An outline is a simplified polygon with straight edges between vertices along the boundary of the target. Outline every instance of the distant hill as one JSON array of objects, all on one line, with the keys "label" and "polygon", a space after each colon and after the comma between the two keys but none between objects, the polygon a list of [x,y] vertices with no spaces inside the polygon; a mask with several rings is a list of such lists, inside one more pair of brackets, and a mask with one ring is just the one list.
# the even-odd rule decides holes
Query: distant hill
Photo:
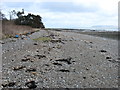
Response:
[{"label": "distant hill", "polygon": [[111,28],[114,29],[115,27],[115,29],[119,27],[112,25],[95,25],[97,26],[92,26],[92,28],[109,28],[107,29]]}]

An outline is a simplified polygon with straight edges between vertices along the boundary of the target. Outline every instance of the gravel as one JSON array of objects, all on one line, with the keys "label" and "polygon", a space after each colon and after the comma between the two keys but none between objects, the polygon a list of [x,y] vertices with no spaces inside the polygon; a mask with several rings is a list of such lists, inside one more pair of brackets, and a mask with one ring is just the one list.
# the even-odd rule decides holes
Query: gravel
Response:
[{"label": "gravel", "polygon": [[[114,88],[118,88],[118,42],[117,40],[107,39],[99,37],[91,36],[78,33],[70,31],[70,32],[63,31],[41,30],[38,32],[36,32],[23,39],[19,38],[11,38],[3,40],[1,44],[2,44],[2,87],[7,88],[5,87],[20,88],[62,88]],[[46,42],[40,41],[36,41],[32,40],[40,37],[49,37],[53,38],[53,40]]]}]

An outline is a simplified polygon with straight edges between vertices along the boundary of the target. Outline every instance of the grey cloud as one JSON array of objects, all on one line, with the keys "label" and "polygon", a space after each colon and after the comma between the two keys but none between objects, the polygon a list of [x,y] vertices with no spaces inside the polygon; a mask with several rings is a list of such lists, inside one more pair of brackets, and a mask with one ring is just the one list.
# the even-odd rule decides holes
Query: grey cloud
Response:
[{"label": "grey cloud", "polygon": [[6,2],[5,5],[10,8],[24,8],[32,6],[33,3],[31,2]]},{"label": "grey cloud", "polygon": [[43,2],[40,4],[39,5],[42,9],[46,9],[50,11],[51,12],[95,12],[99,10],[99,8],[95,5],[93,5],[89,6],[89,7],[82,4],[78,5],[80,6],[73,4],[75,3],[69,2]]}]

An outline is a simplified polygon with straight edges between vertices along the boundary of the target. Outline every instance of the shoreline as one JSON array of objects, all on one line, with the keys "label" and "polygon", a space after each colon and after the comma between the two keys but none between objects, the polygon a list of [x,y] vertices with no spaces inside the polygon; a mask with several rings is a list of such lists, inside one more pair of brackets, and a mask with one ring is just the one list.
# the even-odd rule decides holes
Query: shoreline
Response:
[{"label": "shoreline", "polygon": [[[43,30],[39,31],[31,34],[30,34],[28,38],[27,35],[24,39],[18,38],[10,38],[10,42],[9,40],[2,44],[2,54],[3,52],[2,59],[2,86],[0,87],[10,88],[8,87],[17,88],[29,88],[29,86],[25,84],[27,83],[31,84],[37,88],[91,88],[118,88],[118,63],[119,65],[118,56],[118,44],[116,40],[106,39],[101,38],[83,34],[70,32],[66,31]],[[13,85],[9,87],[10,83],[13,83]],[[34,85],[30,82],[33,81]]]},{"label": "shoreline", "polygon": [[72,32],[78,33],[82,34],[95,36],[104,38],[116,40],[120,40],[119,36],[120,32],[120,31],[104,31],[100,30],[102,31],[88,29],[44,29],[47,30],[59,31]]}]

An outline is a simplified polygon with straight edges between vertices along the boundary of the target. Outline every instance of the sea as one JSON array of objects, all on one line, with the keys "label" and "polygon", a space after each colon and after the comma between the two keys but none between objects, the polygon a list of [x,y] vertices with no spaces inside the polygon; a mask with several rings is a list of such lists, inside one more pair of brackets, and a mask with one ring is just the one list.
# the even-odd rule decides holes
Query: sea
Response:
[{"label": "sea", "polygon": [[107,28],[101,27],[103,28],[97,27],[81,27],[78,29],[81,29],[91,30],[102,31],[120,31],[120,29],[116,28]]}]

